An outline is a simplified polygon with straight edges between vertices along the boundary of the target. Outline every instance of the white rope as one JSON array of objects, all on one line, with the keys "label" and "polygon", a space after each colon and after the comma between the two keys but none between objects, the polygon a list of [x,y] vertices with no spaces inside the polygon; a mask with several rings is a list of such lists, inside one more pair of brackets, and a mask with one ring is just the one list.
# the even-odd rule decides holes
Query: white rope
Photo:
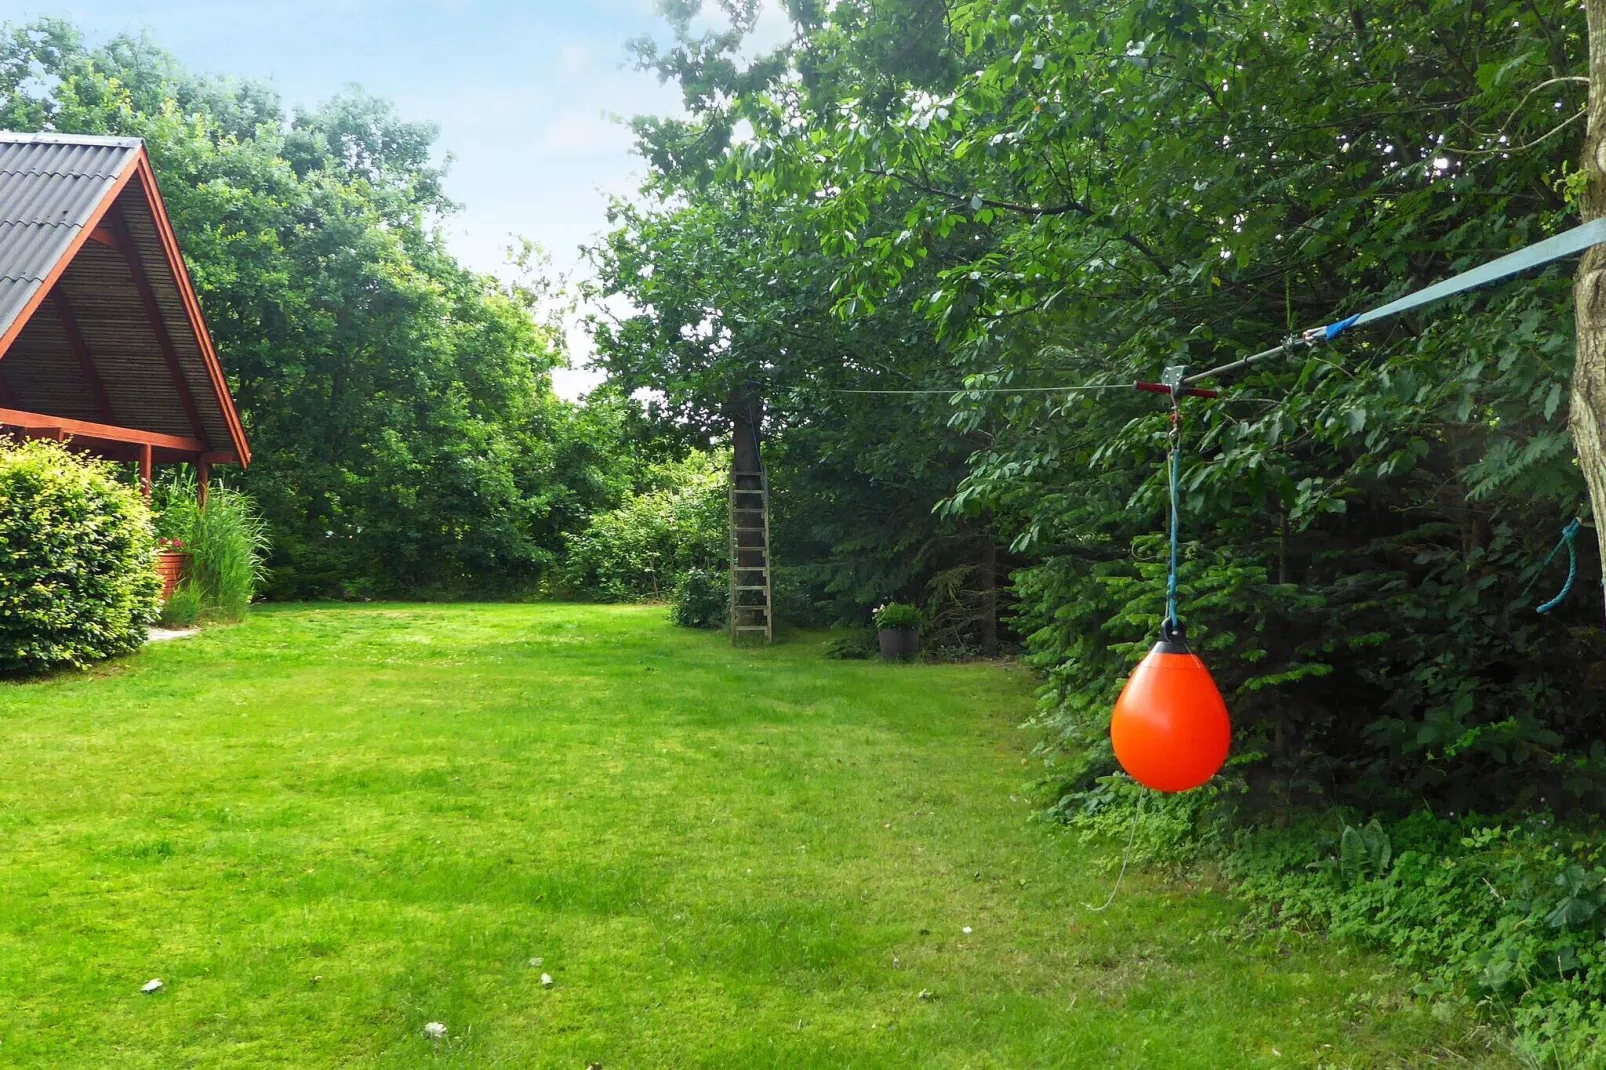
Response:
[{"label": "white rope", "polygon": [[1083,903],[1083,907],[1093,912],[1103,912],[1112,905],[1119,891],[1131,858],[1139,822],[1147,796],[1146,792],[1140,796],[1134,815],[1128,841],[1116,882],[1109,896],[1103,905],[1096,907],[1088,903]]}]

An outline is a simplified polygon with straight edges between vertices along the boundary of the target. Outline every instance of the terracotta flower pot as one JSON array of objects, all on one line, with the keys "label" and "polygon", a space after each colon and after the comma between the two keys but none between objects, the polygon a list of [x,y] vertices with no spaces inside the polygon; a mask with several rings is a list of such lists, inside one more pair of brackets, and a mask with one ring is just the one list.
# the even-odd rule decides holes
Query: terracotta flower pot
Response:
[{"label": "terracotta flower pot", "polygon": [[171,597],[179,584],[189,573],[193,556],[190,552],[165,550],[158,554],[156,564],[157,571],[162,580],[161,598],[165,601]]},{"label": "terracotta flower pot", "polygon": [[904,660],[919,650],[919,631],[915,628],[884,628],[878,630],[878,639],[882,658],[888,660]]}]

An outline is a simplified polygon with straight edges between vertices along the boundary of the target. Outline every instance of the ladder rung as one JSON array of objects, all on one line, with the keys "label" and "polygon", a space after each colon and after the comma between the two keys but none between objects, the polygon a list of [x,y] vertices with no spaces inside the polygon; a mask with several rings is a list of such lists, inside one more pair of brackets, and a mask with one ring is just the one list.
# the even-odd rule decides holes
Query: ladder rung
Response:
[{"label": "ladder rung", "polygon": [[748,566],[734,565],[733,570],[738,572],[745,571],[768,571],[768,565],[758,566]]},{"label": "ladder rung", "polygon": [[738,585],[733,588],[738,591],[760,591],[767,590],[767,585]]},{"label": "ladder rung", "polygon": [[736,527],[733,530],[739,533],[763,533],[766,529],[762,527]]},{"label": "ladder rung", "polygon": [[732,487],[729,491],[734,494],[756,494],[761,495],[765,493],[764,489],[754,488],[738,488]]},{"label": "ladder rung", "polygon": [[768,632],[768,627],[764,625],[758,625],[756,626],[738,626],[733,629],[739,632]]}]

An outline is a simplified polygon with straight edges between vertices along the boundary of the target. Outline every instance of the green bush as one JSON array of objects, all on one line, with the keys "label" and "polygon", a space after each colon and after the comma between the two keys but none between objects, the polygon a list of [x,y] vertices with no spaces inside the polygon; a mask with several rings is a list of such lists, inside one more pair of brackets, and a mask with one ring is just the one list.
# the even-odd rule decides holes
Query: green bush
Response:
[{"label": "green bush", "polygon": [[833,637],[826,642],[822,653],[824,658],[831,660],[864,660],[877,656],[879,652],[877,638],[873,633],[862,630],[856,630],[848,634]]},{"label": "green bush", "polygon": [[728,617],[729,588],[727,575],[702,568],[692,568],[685,573],[676,589],[671,614],[672,622],[684,627],[716,629],[723,626]]},{"label": "green bush", "polygon": [[648,477],[648,490],[629,496],[620,507],[596,515],[583,531],[567,536],[568,550],[559,576],[562,584],[571,594],[608,601],[661,598],[677,589],[690,568],[718,570],[727,558],[728,525],[723,458],[695,452],[684,460],[653,467]]},{"label": "green bush", "polygon": [[1324,827],[1246,835],[1228,858],[1229,869],[1261,916],[1285,924],[1312,927],[1383,950],[1426,980],[1418,990],[1439,997],[1480,999],[1516,1031],[1519,1050],[1536,1065],[1606,1068],[1606,949],[1601,946],[1606,913],[1606,877],[1599,834],[1562,830],[1550,814],[1537,814],[1515,822],[1443,819],[1420,813],[1386,828],[1375,820],[1358,827],[1338,818]]},{"label": "green bush", "polygon": [[193,610],[189,623],[202,619],[231,623],[243,618],[263,578],[268,545],[265,526],[249,496],[215,482],[209,489],[205,506],[197,504],[194,483],[180,479],[164,489],[166,504],[159,521],[163,536],[178,539],[192,556],[191,572],[169,603],[163,619],[177,621]]},{"label": "green bush", "polygon": [[154,568],[155,536],[149,509],[136,490],[121,481],[113,464],[83,459],[56,443],[32,442],[0,448],[0,673],[38,672],[66,666],[83,667],[96,660],[132,652],[145,641],[147,625],[155,619],[160,582]]},{"label": "green bush", "polygon": [[919,609],[914,605],[895,602],[890,602],[876,608],[873,614],[873,619],[876,629],[919,629],[922,618]]},{"label": "green bush", "polygon": [[1233,828],[1232,819],[1248,796],[1240,771],[1202,790],[1170,796],[1144,792],[1123,775],[1107,777],[1060,813],[1085,836],[1121,850],[1131,841],[1133,859],[1186,868],[1202,863],[1232,879],[1234,891],[1251,905],[1248,924],[1316,931],[1383,952],[1419,977],[1418,993],[1437,1000],[1479,1002],[1494,1021],[1515,1031],[1517,1048],[1531,1066],[1606,1068],[1606,845],[1598,826],[1563,824],[1547,811],[1507,822],[1466,815],[1445,818],[1422,810],[1389,824],[1339,811],[1320,818],[1308,816],[1285,828]]}]

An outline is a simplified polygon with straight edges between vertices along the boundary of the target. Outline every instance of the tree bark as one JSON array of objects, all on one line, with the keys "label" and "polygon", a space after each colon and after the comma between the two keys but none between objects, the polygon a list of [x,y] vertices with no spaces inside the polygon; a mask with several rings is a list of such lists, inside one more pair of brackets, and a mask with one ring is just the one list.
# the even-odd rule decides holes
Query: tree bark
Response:
[{"label": "tree bark", "polygon": [[760,455],[759,438],[763,416],[763,402],[748,391],[735,391],[727,399],[727,410],[732,420],[732,437],[733,471],[739,473],[758,473],[762,468]]},{"label": "tree bark", "polygon": [[[1570,428],[1581,472],[1586,480],[1601,554],[1603,584],[1606,584],[1606,246],[1593,246],[1583,254],[1575,284],[1576,354],[1570,393]],[[1589,42],[1589,94],[1582,168],[1588,178],[1581,199],[1581,214],[1585,223],[1606,215],[1606,0],[1585,0]]]}]

